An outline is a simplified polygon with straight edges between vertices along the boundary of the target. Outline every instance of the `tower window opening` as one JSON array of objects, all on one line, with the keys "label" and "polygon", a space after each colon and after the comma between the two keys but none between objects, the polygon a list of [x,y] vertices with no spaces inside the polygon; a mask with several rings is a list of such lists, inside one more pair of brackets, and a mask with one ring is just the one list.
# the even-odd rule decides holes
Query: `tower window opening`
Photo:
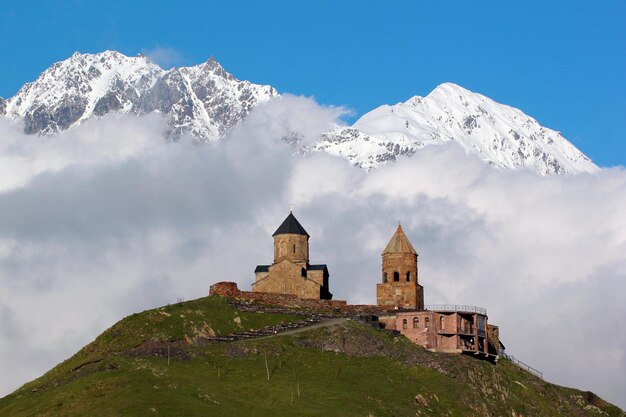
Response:
[{"label": "tower window opening", "polygon": [[443,316],[441,317],[440,318],[440,328],[443,330],[445,327],[445,321]]},{"label": "tower window opening", "polygon": [[396,271],[395,271],[393,276],[394,278],[394,282],[399,282],[399,273]]},{"label": "tower window opening", "polygon": [[425,327],[428,328],[429,328],[430,324],[430,319],[431,318],[427,317],[425,319]]},{"label": "tower window opening", "polygon": [[296,253],[296,246],[297,245],[293,244],[293,253]]},{"label": "tower window opening", "polygon": [[402,328],[405,329],[407,328],[407,320],[405,319],[403,319],[402,324]]},{"label": "tower window opening", "polygon": [[383,283],[387,283],[388,281],[388,275],[386,271],[383,275]]},{"label": "tower window opening", "polygon": [[414,317],[413,320],[413,328],[419,328],[419,317]]},{"label": "tower window opening", "polygon": [[409,282],[411,281],[411,275],[410,271],[406,273],[406,281]]}]

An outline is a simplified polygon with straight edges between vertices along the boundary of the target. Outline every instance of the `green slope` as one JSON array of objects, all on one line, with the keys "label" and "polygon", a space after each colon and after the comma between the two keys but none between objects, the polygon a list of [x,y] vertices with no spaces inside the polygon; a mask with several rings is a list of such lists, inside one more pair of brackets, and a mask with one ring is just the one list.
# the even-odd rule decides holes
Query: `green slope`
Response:
[{"label": "green slope", "polygon": [[0,416],[351,416],[624,416],[623,412],[592,394],[550,384],[527,373],[505,360],[496,365],[465,356],[454,356],[430,353],[404,339],[350,320],[295,333],[234,342],[207,342],[207,335],[221,335],[303,320],[302,311],[285,314],[237,310],[221,298],[209,297],[129,316],[109,329],[69,360],[0,401]]}]

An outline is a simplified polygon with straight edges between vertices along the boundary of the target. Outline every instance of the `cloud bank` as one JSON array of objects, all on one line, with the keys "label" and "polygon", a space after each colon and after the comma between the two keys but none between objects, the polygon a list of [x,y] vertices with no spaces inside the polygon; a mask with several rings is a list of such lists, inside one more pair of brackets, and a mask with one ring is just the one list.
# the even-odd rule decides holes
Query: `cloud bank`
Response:
[{"label": "cloud bank", "polygon": [[178,300],[204,296],[212,283],[223,280],[236,281],[242,289],[251,287],[254,265],[272,262],[272,234],[294,203],[296,216],[311,235],[311,261],[329,264],[331,292],[352,303],[375,303],[375,285],[380,279],[380,254],[399,220],[420,255],[419,269],[427,303],[471,304],[487,308],[490,322],[498,324],[508,352],[542,371],[550,381],[592,391],[625,408],[621,394],[626,391],[626,328],[621,319],[626,313],[623,297],[626,291],[626,170],[619,168],[588,175],[540,177],[531,172],[496,171],[454,145],[425,148],[412,157],[367,173],[325,153],[297,156],[281,139],[296,136],[305,143],[337,121],[343,109],[317,106],[311,99],[284,97],[257,108],[240,128],[216,146],[198,146],[188,139],[173,143],[163,139],[164,123],[158,116],[136,117],[111,116],[91,121],[50,139],[23,135],[18,127],[0,119],[0,370],[0,395],[8,393],[69,356],[123,316]]}]

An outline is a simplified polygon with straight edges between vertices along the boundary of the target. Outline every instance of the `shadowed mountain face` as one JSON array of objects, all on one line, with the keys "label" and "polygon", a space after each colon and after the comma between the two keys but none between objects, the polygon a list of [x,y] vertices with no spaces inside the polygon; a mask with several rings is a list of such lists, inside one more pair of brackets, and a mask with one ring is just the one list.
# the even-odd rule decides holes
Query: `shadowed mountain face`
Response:
[{"label": "shadowed mountain face", "polygon": [[[255,106],[280,95],[273,87],[239,80],[227,72],[212,58],[200,65],[164,70],[144,56],[128,57],[113,50],[96,54],[75,54],[67,60],[54,64],[31,83],[25,84],[15,96],[6,100],[0,98],[0,115],[23,122],[25,133],[51,135],[70,128],[92,117],[100,117],[112,112],[137,115],[157,112],[166,115],[168,123],[166,135],[172,139],[189,134],[201,142],[214,142],[223,137],[247,117]],[[593,172],[599,169],[558,132],[541,126],[536,120],[517,109],[499,103],[451,83],[444,83],[425,97],[416,96],[402,103],[381,106],[362,116],[353,126],[336,128],[320,137],[319,141],[311,146],[301,146],[301,152],[323,151],[346,158],[353,165],[367,169],[372,169],[403,156],[409,157],[426,146],[455,143],[495,167],[509,169],[531,169],[542,175]],[[298,133],[294,132],[293,144],[298,144]]]},{"label": "shadowed mountain face", "polygon": [[432,353],[397,335],[345,318],[323,318],[334,313],[299,306],[283,307],[220,297],[208,297],[131,315],[113,326],[76,354],[41,377],[0,400],[0,416],[102,416],[121,415],[144,416],[160,415],[281,416],[506,416],[624,416],[622,411],[593,394],[551,384],[523,370],[506,359],[495,364],[468,356]]}]

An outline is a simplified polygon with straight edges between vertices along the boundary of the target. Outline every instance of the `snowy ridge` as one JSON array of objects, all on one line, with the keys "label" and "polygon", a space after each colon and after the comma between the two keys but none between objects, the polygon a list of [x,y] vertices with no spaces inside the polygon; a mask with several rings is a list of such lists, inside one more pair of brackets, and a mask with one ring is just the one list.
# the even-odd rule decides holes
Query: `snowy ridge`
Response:
[{"label": "snowy ridge", "polygon": [[92,117],[102,116],[110,112],[133,114],[143,114],[157,111],[168,115],[169,134],[174,137],[189,133],[202,141],[214,141],[238,124],[256,104],[266,101],[279,94],[270,86],[264,86],[238,80],[228,73],[212,57],[205,63],[191,67],[173,68],[167,72],[144,56],[128,57],[116,51],[106,51],[98,54],[75,54],[67,60],[56,63],[44,72],[34,82],[25,84],[15,96],[5,101],[0,99],[0,113],[10,118],[23,121],[25,133],[53,134],[69,128]]},{"label": "snowy ridge", "polygon": [[[174,139],[183,135],[191,135],[201,142],[214,142],[223,137],[243,120],[257,104],[266,102],[279,95],[273,87],[238,80],[212,58],[200,65],[164,70],[144,56],[129,57],[113,50],[95,54],[74,54],[68,59],[54,64],[35,81],[24,85],[14,97],[7,99],[0,98],[0,115],[23,123],[25,133],[50,135],[70,128],[92,117],[99,117],[111,112],[139,115],[154,112],[166,115],[168,120],[168,136]],[[437,87],[426,97],[415,96],[403,103],[381,106],[364,115],[352,127],[338,127],[322,136],[317,144],[300,149],[304,152],[324,151],[345,158],[353,165],[369,170],[402,156],[410,156],[426,146],[455,142],[471,154],[476,155],[495,167],[511,169],[531,169],[542,175],[593,172],[599,169],[558,132],[541,126],[536,120],[517,109],[500,103],[451,83],[446,83]]]},{"label": "snowy ridge", "polygon": [[423,147],[454,141],[464,148],[468,153],[477,155],[488,163],[501,168],[522,169],[532,169],[543,175],[585,172],[594,172],[599,168],[558,132],[541,126],[536,120],[517,109],[496,102],[482,95],[472,92],[452,83],[446,83],[439,86],[426,97],[415,96],[405,102],[391,106],[383,105],[364,115],[351,127],[339,127],[325,135],[321,141],[310,149],[314,151],[324,150],[329,153],[345,157],[354,165],[369,169],[394,160],[401,155],[410,156]]}]

